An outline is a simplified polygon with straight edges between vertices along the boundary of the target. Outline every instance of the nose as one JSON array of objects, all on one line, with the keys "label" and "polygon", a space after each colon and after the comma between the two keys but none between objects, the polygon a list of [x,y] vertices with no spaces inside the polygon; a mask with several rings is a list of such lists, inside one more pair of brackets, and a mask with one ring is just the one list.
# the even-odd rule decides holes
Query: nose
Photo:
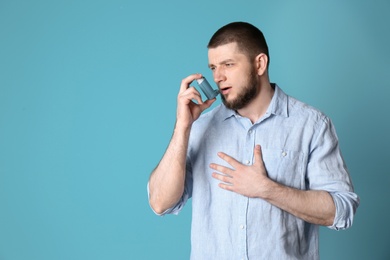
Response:
[{"label": "nose", "polygon": [[216,68],[214,68],[213,74],[214,80],[217,84],[224,81],[225,79],[226,81],[226,77],[224,72],[222,68],[218,67]]}]

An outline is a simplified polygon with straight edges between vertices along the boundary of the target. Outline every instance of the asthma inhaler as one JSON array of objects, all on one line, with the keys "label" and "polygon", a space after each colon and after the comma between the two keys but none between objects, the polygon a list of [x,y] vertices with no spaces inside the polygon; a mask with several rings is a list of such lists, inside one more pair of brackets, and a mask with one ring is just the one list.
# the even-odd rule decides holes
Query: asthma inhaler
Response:
[{"label": "asthma inhaler", "polygon": [[216,97],[219,93],[219,90],[215,90],[211,87],[209,83],[206,79],[207,78],[201,77],[203,78],[197,79],[197,82],[199,86],[207,98],[208,99],[212,99]]}]

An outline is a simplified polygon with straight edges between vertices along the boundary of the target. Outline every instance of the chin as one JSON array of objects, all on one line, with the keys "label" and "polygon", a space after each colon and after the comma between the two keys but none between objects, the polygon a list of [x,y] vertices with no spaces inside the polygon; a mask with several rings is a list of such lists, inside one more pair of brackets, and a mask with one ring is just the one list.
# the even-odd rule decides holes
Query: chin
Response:
[{"label": "chin", "polygon": [[222,101],[225,106],[230,109],[235,110],[240,109],[236,107],[236,103],[235,100],[232,99],[228,99],[222,98]]}]

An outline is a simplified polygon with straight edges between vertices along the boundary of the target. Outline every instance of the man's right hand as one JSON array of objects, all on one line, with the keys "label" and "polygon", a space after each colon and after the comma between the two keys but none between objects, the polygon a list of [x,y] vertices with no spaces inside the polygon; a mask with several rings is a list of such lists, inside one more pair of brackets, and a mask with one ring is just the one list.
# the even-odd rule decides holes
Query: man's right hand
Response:
[{"label": "man's right hand", "polygon": [[[202,101],[200,93],[193,87],[189,86],[194,80],[202,78],[202,74],[192,74],[182,80],[178,96],[177,103],[177,118],[176,127],[180,127],[187,128],[191,127],[192,123],[199,118],[200,114],[205,110],[211,106],[216,99],[207,100],[204,102]],[[196,102],[195,104],[194,99]]]}]

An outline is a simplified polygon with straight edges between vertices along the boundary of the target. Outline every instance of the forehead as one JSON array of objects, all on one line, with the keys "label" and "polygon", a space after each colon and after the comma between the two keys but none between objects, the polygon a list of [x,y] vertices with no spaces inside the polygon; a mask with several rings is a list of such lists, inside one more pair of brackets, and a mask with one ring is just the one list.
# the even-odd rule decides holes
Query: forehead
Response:
[{"label": "forehead", "polygon": [[212,64],[217,64],[228,59],[235,60],[241,59],[246,57],[239,49],[237,45],[238,44],[234,42],[232,43],[225,44],[214,48],[209,48],[208,53],[209,63]]}]

